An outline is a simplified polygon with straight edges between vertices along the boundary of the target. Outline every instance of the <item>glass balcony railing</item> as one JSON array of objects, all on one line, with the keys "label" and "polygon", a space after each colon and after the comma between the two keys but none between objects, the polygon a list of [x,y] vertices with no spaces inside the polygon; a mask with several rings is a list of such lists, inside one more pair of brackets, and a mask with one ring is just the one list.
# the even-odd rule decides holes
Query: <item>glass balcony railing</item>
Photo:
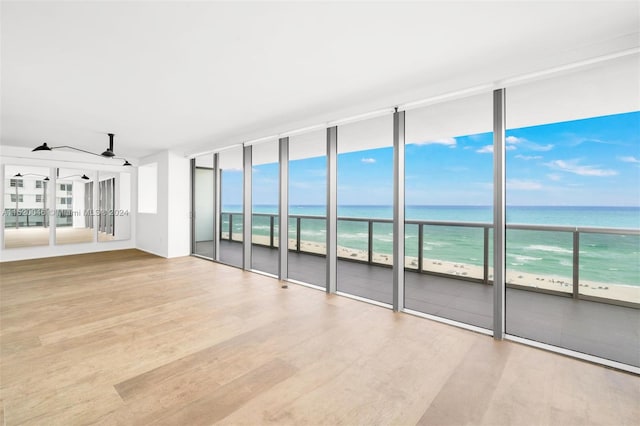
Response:
[{"label": "glass balcony railing", "polygon": [[[629,229],[517,224],[508,224],[507,228],[506,279],[508,287],[570,295],[575,298],[582,297],[608,300],[636,307],[640,304],[640,229]],[[405,271],[450,277],[489,284],[493,283],[492,252],[493,225],[488,223],[409,220],[405,221]],[[350,217],[338,217],[338,259],[385,267],[392,267],[392,220]],[[288,223],[289,250],[316,255],[326,255],[326,219],[321,216],[290,215]],[[253,244],[273,248],[277,248],[277,214],[253,214]],[[220,240],[242,241],[242,214],[224,212],[221,218]]]}]

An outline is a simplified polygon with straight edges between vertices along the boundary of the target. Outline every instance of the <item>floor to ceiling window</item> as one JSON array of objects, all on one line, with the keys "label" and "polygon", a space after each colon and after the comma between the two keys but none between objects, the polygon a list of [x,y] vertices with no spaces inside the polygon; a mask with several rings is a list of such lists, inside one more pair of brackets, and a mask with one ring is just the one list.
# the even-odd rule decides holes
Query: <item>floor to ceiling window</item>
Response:
[{"label": "floor to ceiling window", "polygon": [[[639,64],[635,55],[508,85],[493,95],[506,95],[506,132],[503,145],[506,162],[506,203],[493,205],[495,199],[501,200],[501,158],[494,153],[494,124],[501,128],[502,116],[494,107],[492,92],[481,93],[408,109],[404,114],[404,156],[397,161],[404,172],[404,194],[398,189],[397,199],[404,199],[404,264],[394,265],[394,184],[393,116],[389,113],[312,132],[285,138],[219,152],[221,216],[216,236],[220,241],[219,261],[287,278],[387,305],[394,305],[394,284],[403,282],[394,267],[404,268],[404,300],[400,300],[397,308],[431,315],[490,332],[496,326],[496,335],[527,342],[535,341],[629,365],[640,366],[640,338],[636,330],[640,317],[640,158]],[[288,201],[287,248],[280,239],[280,173],[288,174],[287,194],[282,194],[282,202]],[[203,173],[194,182],[196,192],[215,190],[213,181]],[[495,273],[499,278],[505,265],[504,282],[494,282],[494,234],[498,256],[504,256],[505,262]],[[506,207],[506,229],[493,230]],[[206,205],[195,207],[207,212],[214,200],[201,199]],[[288,151],[288,171],[279,168]],[[210,220],[201,230],[212,233]],[[501,146],[502,136],[496,132],[496,145]],[[505,290],[505,310],[499,303]],[[403,218],[401,207],[395,213]]]},{"label": "floor to ceiling window", "polygon": [[638,334],[640,294],[640,197],[640,113],[638,109],[638,62],[628,58],[507,89],[507,160],[506,331],[510,334],[640,367],[640,338]]},{"label": "floor to ceiling window", "polygon": [[194,182],[194,248],[193,246],[194,253],[207,258],[214,259],[214,254],[215,239],[214,230],[214,198],[215,194],[214,181],[214,173],[213,154],[205,154],[195,158],[195,168],[193,172]]},{"label": "floor to ceiling window", "polygon": [[338,126],[337,147],[337,188],[338,210],[337,237],[337,291],[388,304],[392,304],[392,279],[393,235],[392,228],[393,206],[393,120],[391,113],[380,117]]},{"label": "floor to ceiling window", "polygon": [[491,92],[480,95],[407,111],[405,129],[405,306],[409,309],[488,329],[492,329],[493,300],[491,244],[493,156],[492,109]]},{"label": "floor to ceiling window", "polygon": [[217,235],[220,240],[219,249],[219,260],[224,263],[239,267],[243,267],[243,252],[242,247],[243,231],[243,147],[235,147],[219,153],[220,185],[220,199],[221,207],[220,230]]},{"label": "floor to ceiling window", "polygon": [[288,274],[289,278],[325,288],[326,284],[326,193],[327,189],[326,130],[322,130],[289,138],[289,244]]},{"label": "floor to ceiling window", "polygon": [[252,198],[251,261],[251,268],[257,270],[278,276],[279,258],[278,244],[279,218],[279,163],[278,156],[279,152],[278,139],[253,145],[252,146]]}]

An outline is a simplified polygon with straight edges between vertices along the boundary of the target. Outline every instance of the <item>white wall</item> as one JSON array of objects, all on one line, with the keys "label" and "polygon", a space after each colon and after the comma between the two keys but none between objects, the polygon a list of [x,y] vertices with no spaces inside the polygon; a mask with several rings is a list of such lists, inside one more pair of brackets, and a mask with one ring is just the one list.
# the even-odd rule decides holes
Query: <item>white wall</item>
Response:
[{"label": "white wall", "polygon": [[191,209],[190,198],[190,160],[181,155],[168,151],[169,169],[168,228],[168,257],[174,257],[190,255],[191,247],[191,238],[190,215]]},{"label": "white wall", "polygon": [[[119,172],[124,170],[120,163],[108,164],[109,160],[103,160],[103,163],[87,162],[87,155],[64,152],[32,152],[26,148],[19,147],[1,146],[2,154],[0,158],[0,175],[4,177],[4,169],[6,165],[46,167],[50,169],[49,176],[54,176],[56,167],[68,167],[82,170],[95,171]],[[136,214],[129,214],[131,220],[130,224],[131,228],[130,238],[126,240],[101,242],[96,241],[85,243],[28,247],[4,249],[4,220],[0,221],[0,262],[31,259],[66,255],[134,248],[136,247]],[[131,174],[131,193],[132,197],[131,212],[137,211],[137,172],[135,167],[127,167],[125,171]],[[50,243],[54,241],[55,229],[52,225],[50,229]],[[1,204],[0,211],[4,211],[4,203]],[[4,202],[4,193],[0,199]]]},{"label": "white wall", "polygon": [[169,151],[165,151],[146,157],[140,160],[141,165],[157,163],[158,178],[157,187],[157,213],[138,213],[138,223],[136,241],[139,249],[164,257],[171,257],[186,256],[190,254],[190,160],[179,154]]}]

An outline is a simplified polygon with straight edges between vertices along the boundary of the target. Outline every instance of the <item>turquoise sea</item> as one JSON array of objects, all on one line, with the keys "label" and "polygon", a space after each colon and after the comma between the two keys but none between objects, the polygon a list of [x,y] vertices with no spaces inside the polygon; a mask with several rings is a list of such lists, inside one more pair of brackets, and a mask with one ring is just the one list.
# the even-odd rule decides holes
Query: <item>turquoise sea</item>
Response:
[{"label": "turquoise sea", "polygon": [[[581,278],[605,283],[640,286],[640,236],[593,233],[580,233],[579,265]],[[507,230],[507,270],[571,277],[573,232],[518,230]],[[640,229],[640,207],[606,207],[514,206],[507,208],[507,224],[550,225],[589,227],[620,228],[634,230]],[[484,231],[482,227],[472,227],[424,225],[423,253],[425,258],[463,263],[481,266],[483,262],[483,243]],[[406,220],[439,221],[490,224],[492,220],[492,208],[484,206],[406,206]],[[290,206],[290,215],[315,216],[319,218],[302,218],[301,223],[301,239],[305,241],[325,243],[325,206]],[[354,249],[367,250],[368,236],[368,222],[362,221],[339,220],[338,225],[338,245]],[[338,206],[338,216],[342,218],[392,219],[392,206]],[[392,255],[392,223],[373,223],[373,250],[377,253]],[[405,251],[407,256],[416,257],[418,252],[418,224],[407,224],[405,230]],[[269,235],[269,218],[257,215],[253,219],[253,232],[257,235]],[[241,233],[240,206],[224,206],[223,212],[234,212],[233,233]],[[277,206],[268,205],[255,205],[253,213],[277,214]],[[289,237],[295,239],[295,219],[290,218]],[[223,215],[223,230],[229,225],[227,215]]]}]

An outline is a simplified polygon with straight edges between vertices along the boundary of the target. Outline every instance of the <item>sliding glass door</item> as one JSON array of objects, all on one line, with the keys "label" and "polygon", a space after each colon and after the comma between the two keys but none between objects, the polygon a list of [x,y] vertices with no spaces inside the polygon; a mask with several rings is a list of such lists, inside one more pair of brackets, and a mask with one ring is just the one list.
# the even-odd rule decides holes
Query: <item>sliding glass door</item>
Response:
[{"label": "sliding glass door", "polygon": [[195,158],[195,167],[193,175],[194,195],[194,242],[193,253],[210,259],[214,258],[215,235],[214,234],[214,199],[215,195],[213,154],[206,154]]},{"label": "sliding glass door", "polygon": [[493,299],[491,246],[493,168],[492,96],[488,93],[412,110],[406,111],[405,183],[405,308],[488,329],[492,329],[493,311]]},{"label": "sliding glass door", "polygon": [[337,165],[337,188],[338,210],[337,239],[337,291],[388,304],[392,304],[392,285],[393,231],[392,226],[393,206],[393,122],[391,114],[376,118],[338,126],[337,147],[338,154]]},{"label": "sliding glass door", "polygon": [[279,149],[277,140],[273,140],[252,146],[252,176],[252,204],[251,208],[252,216],[251,243],[251,268],[260,271],[278,275],[279,256],[278,249],[279,223],[279,162],[278,157]]},{"label": "sliding glass door", "polygon": [[326,129],[302,135],[289,137],[289,239],[288,276],[292,279],[326,288],[326,194],[327,188]]},{"label": "sliding glass door", "polygon": [[219,153],[220,197],[221,208],[220,229],[218,233],[219,243],[219,261],[237,267],[243,266],[243,182],[243,152],[242,147],[235,147]]},{"label": "sliding glass door", "polygon": [[640,114],[638,110],[639,70],[637,59],[623,58],[575,72],[507,89],[507,166],[506,329],[509,334],[640,367],[640,338],[637,331],[640,320],[640,223]]}]

